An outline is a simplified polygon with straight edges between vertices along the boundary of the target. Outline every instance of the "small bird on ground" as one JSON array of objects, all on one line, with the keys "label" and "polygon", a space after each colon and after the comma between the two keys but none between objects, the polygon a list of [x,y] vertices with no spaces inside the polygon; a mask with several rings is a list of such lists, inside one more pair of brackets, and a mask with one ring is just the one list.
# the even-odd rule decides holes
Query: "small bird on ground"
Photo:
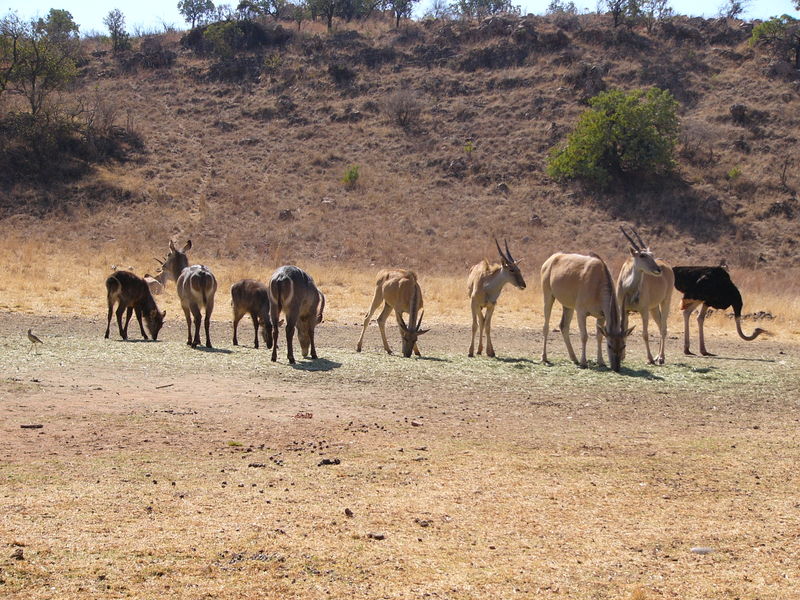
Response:
[{"label": "small bird on ground", "polygon": [[42,340],[34,334],[32,333],[32,329],[29,328],[27,332],[27,336],[30,342],[31,342],[31,346],[29,352],[35,348],[36,344],[43,344]]}]

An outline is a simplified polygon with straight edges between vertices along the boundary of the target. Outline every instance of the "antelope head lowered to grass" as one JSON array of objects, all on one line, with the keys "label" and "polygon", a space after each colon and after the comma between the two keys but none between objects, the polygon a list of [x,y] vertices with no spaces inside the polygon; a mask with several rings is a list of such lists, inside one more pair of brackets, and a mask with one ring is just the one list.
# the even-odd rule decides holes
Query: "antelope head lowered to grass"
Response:
[{"label": "antelope head lowered to grass", "polygon": [[[633,328],[624,329],[622,316],[627,308],[623,306],[619,308],[610,272],[601,258],[597,254],[585,255],[557,253],[547,259],[541,269],[541,277],[544,306],[544,317],[542,362],[547,364],[547,345],[550,315],[554,301],[559,300],[563,307],[560,329],[571,360],[583,368],[587,367],[586,350],[588,335],[586,324],[587,315],[597,318],[597,362],[600,367],[604,365],[602,353],[602,338],[606,337],[607,349],[612,370],[619,372],[625,353],[625,343]],[[573,313],[577,313],[582,349],[581,360],[577,360],[569,338],[569,327]]]},{"label": "antelope head lowered to grass", "polygon": [[[157,279],[162,284],[171,279],[176,281],[176,289],[187,321],[188,337],[187,344],[194,348],[200,344],[200,337],[201,309],[205,309],[205,317],[204,321],[206,346],[211,349],[210,330],[210,319],[214,305],[214,297],[217,287],[217,281],[210,269],[202,265],[196,265],[190,266],[186,253],[193,246],[190,239],[181,250],[177,249],[172,240],[169,241],[169,253],[162,264],[162,272]],[[195,322],[195,331],[192,337],[192,316]]]},{"label": "antelope head lowered to grass", "polygon": [[314,335],[316,325],[322,322],[325,305],[325,295],[317,288],[313,279],[309,274],[295,266],[287,265],[278,268],[272,275],[268,284],[273,347],[271,359],[274,363],[277,359],[278,339],[278,331],[281,313],[285,314],[285,321],[288,363],[294,364],[293,343],[294,332],[296,328],[303,358],[310,356],[313,360],[317,358]]},{"label": "antelope head lowered to grass", "polygon": [[468,356],[474,356],[474,343],[475,333],[479,329],[479,341],[477,354],[481,354],[483,350],[483,336],[485,330],[486,336],[486,353],[490,358],[495,356],[491,338],[491,320],[498,299],[503,288],[507,283],[511,283],[520,289],[526,289],[526,284],[519,268],[521,261],[513,258],[505,240],[505,253],[501,249],[495,237],[495,242],[501,260],[501,264],[490,264],[486,259],[473,266],[468,277],[468,293],[471,302],[472,320],[472,336]]},{"label": "antelope head lowered to grass", "polygon": [[[392,310],[394,310],[402,338],[402,352],[405,357],[411,357],[412,350],[419,357],[420,353],[417,343],[418,337],[430,330],[421,328],[423,302],[421,290],[416,275],[413,271],[398,269],[392,270],[383,270],[378,273],[373,301],[365,317],[361,334],[357,343],[357,352],[361,352],[364,335],[372,315],[383,302],[384,307],[377,320],[385,351],[389,354],[393,353],[387,341],[385,330],[385,322]],[[409,313],[409,324],[407,325],[402,317],[402,312]]]},{"label": "antelope head lowered to grass", "polygon": [[[628,324],[628,312],[639,312],[642,318],[642,334],[646,349],[648,364],[664,364],[667,333],[667,325],[674,282],[674,276],[671,267],[662,260],[655,259],[654,255],[643,241],[636,230],[631,230],[638,243],[621,227],[622,232],[630,243],[630,255],[620,271],[617,281],[617,302],[626,309],[622,315],[624,329]],[[660,337],[659,353],[654,360],[650,349],[648,329],[650,313],[658,325]]]}]

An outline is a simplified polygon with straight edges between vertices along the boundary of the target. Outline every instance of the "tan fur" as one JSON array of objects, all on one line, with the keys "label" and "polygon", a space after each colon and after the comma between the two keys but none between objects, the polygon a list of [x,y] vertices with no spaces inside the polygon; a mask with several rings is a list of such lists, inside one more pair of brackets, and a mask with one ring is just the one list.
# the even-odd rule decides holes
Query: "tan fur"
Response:
[{"label": "tan fur", "polygon": [[[674,288],[674,275],[669,264],[662,260],[654,260],[655,264],[661,268],[661,275],[655,275],[645,272],[640,272],[640,276],[636,277],[634,271],[636,258],[631,255],[620,270],[616,286],[618,303],[622,305],[624,299],[626,309],[626,313],[623,317],[623,327],[627,327],[628,319],[627,312],[639,312],[642,318],[642,334],[645,344],[648,362],[652,364],[664,364],[667,333],[667,324],[670,308],[672,292]],[[654,360],[650,349],[648,329],[650,314],[658,325],[660,337],[659,352]]]},{"label": "tan fur", "polygon": [[[542,361],[547,363],[547,342],[550,316],[553,304],[556,299],[563,305],[561,331],[571,360],[583,367],[587,367],[586,350],[588,335],[586,327],[586,316],[594,316],[597,320],[597,365],[604,365],[602,353],[602,338],[606,336],[610,362],[613,369],[618,370],[624,354],[624,340],[631,331],[623,331],[612,279],[608,268],[599,256],[557,253],[547,259],[540,270],[544,303],[544,316]],[[573,313],[577,313],[582,349],[581,360],[577,360],[569,338],[569,327]]]},{"label": "tan fur", "polygon": [[[472,336],[468,356],[474,356],[474,347],[475,333],[479,332],[478,354],[483,353],[483,337],[485,331],[486,337],[486,355],[493,358],[495,354],[491,338],[491,320],[499,296],[505,284],[510,282],[520,289],[525,289],[526,285],[518,266],[519,262],[514,260],[509,253],[505,256],[497,243],[498,252],[501,258],[501,264],[491,264],[485,259],[473,266],[468,277],[468,294],[470,298],[472,317]],[[508,253],[508,244],[505,249]]]},{"label": "tan fur", "polygon": [[[423,302],[422,293],[416,275],[413,271],[402,269],[379,270],[376,280],[376,286],[372,302],[364,320],[361,334],[358,341],[356,351],[361,352],[365,333],[372,315],[383,302],[384,307],[377,320],[385,351],[390,354],[392,353],[385,334],[385,321],[393,309],[403,337],[403,354],[408,357],[412,348],[416,355],[421,356],[416,339],[428,330],[419,330],[421,323],[421,312],[423,308]],[[408,313],[410,324],[406,325],[402,318],[402,313]]]}]

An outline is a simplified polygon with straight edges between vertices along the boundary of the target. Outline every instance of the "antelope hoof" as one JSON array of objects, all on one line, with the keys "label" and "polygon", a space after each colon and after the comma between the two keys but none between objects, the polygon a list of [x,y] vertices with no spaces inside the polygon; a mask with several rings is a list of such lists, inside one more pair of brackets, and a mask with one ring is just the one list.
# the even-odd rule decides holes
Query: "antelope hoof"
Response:
[{"label": "antelope hoof", "polygon": [[256,349],[260,348],[259,347],[259,346],[258,342],[255,342],[254,347]]},{"label": "antelope hoof", "polygon": [[104,336],[105,339],[108,339],[109,338],[109,334],[107,331]]},{"label": "antelope hoof", "polygon": [[289,363],[292,364],[296,364],[296,362],[294,358],[292,357],[291,356],[288,360]]},{"label": "antelope hoof", "polygon": [[696,355],[687,348],[684,349],[684,354],[690,356],[694,356]]},{"label": "antelope hoof", "polygon": [[[588,367],[588,363],[584,362],[579,362],[578,364],[579,368],[584,369],[585,369]],[[597,365],[600,366],[602,365]]]},{"label": "antelope hoof", "polygon": [[487,357],[489,357],[493,358],[496,356],[494,351],[493,349],[489,349],[486,353]]},{"label": "antelope hoof", "polygon": [[657,362],[658,365],[664,365],[665,363],[665,358],[663,357],[659,357],[656,362]]},{"label": "antelope hoof", "polygon": [[[474,357],[474,353],[473,351],[469,351],[468,353],[468,357]],[[106,337],[108,337],[107,335]]]},{"label": "antelope hoof", "polygon": [[238,346],[238,342],[235,338],[232,342],[234,346]]},{"label": "antelope hoof", "polygon": [[704,356],[710,356],[712,357],[717,356],[716,354],[708,352],[709,351],[703,350],[702,349],[701,354]]},{"label": "antelope hoof", "polygon": [[362,347],[359,343],[356,348],[356,352],[360,352],[359,353],[362,351]]}]

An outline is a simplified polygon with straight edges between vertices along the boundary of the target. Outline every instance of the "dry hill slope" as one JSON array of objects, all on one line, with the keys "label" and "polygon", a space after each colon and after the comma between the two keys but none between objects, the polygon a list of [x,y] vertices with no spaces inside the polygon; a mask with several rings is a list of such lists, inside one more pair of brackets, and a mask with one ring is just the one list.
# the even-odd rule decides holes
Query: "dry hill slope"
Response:
[{"label": "dry hill slope", "polygon": [[[358,266],[393,264],[457,272],[492,248],[491,234],[510,238],[514,253],[536,264],[554,250],[599,251],[618,263],[624,244],[616,226],[621,220],[635,224],[658,253],[676,263],[729,261],[733,266],[781,270],[793,264],[798,237],[797,174],[790,163],[781,181],[782,168],[796,147],[800,101],[797,80],[770,75],[770,58],[747,46],[749,24],[730,21],[677,18],[648,34],[644,30],[612,29],[605,17],[589,15],[572,18],[496,18],[480,23],[412,23],[398,31],[373,26],[367,31],[344,29],[330,36],[303,31],[285,42],[223,60],[195,53],[170,35],[147,42],[179,53],[171,69],[128,68],[101,48],[90,55],[72,98],[97,94],[118,113],[117,121],[141,136],[145,149],[128,161],[98,168],[81,180],[46,186],[19,183],[2,191],[3,229],[11,235],[45,225],[65,248],[73,239],[80,248],[117,245],[121,254],[151,248],[158,253],[169,236],[194,238],[205,256],[264,261],[341,261]],[[682,134],[679,175],[665,182],[634,182],[606,193],[558,185],[544,174],[547,151],[566,137],[589,96],[603,89],[651,86],[668,87],[681,102]],[[407,91],[422,109],[410,128],[398,127],[385,103],[399,90]],[[360,166],[356,188],[348,190],[341,180],[348,166]],[[737,120],[730,109],[743,104]]]}]

